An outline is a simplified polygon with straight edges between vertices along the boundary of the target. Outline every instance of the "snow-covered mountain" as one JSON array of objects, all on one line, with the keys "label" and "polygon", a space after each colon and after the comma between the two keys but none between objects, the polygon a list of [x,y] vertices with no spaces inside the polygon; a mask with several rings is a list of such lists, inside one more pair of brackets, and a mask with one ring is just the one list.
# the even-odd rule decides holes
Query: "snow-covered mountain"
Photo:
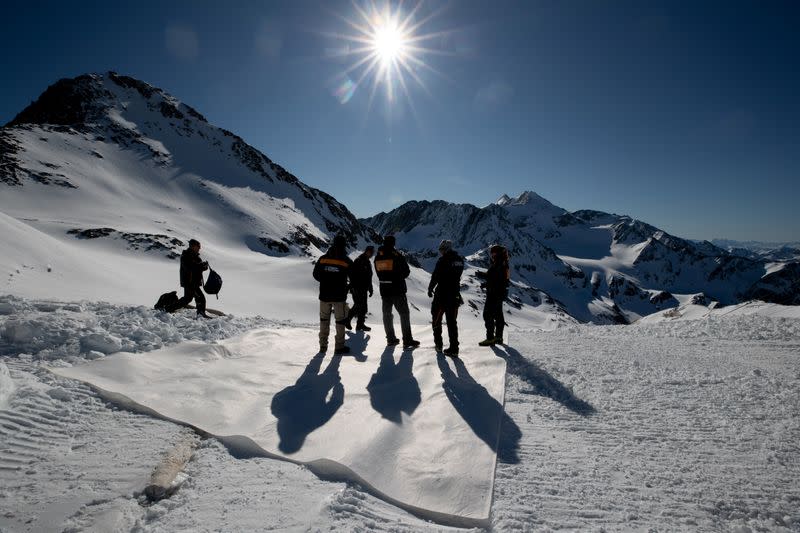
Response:
[{"label": "snow-covered mountain", "polygon": [[[515,284],[509,298],[509,323],[547,327],[566,322],[626,323],[648,314],[694,300],[728,304],[752,298],[799,305],[797,270],[785,261],[739,256],[711,244],[683,240],[630,217],[592,211],[568,212],[531,191],[514,198],[505,196],[485,207],[443,202],[410,202],[392,211],[359,221],[336,198],[307,185],[234,134],[209,123],[200,113],[162,90],[135,79],[111,72],[58,81],[0,131],[0,243],[7,252],[0,259],[0,267],[8,273],[2,292],[45,298],[102,298],[121,303],[151,299],[174,286],[177,255],[191,237],[202,241],[204,255],[225,278],[226,310],[259,313],[265,308],[258,295],[280,305],[269,308],[287,318],[314,317],[314,284],[308,263],[325,249],[334,233],[346,234],[354,251],[378,239],[378,233],[396,233],[401,247],[411,252],[419,267],[431,271],[440,239],[451,238],[470,263],[463,283],[468,312],[479,315],[483,297],[475,271],[486,266],[488,244],[504,242],[512,252]],[[428,305],[426,271],[415,268],[410,285],[412,306],[422,312]]]},{"label": "snow-covered mountain", "polygon": [[[5,290],[13,293],[16,282],[24,277],[39,277],[25,285],[40,287],[40,296],[84,297],[95,296],[78,290],[64,292],[64,286],[104,286],[108,299],[121,300],[126,293],[144,288],[141,277],[151,286],[148,299],[159,292],[152,279],[167,276],[171,284],[176,275],[174,260],[189,238],[199,238],[212,265],[229,274],[228,281],[239,280],[243,300],[263,276],[275,277],[275,268],[292,271],[290,265],[303,264],[326,248],[333,234],[346,234],[353,246],[375,240],[374,232],[360,223],[344,205],[320,190],[308,186],[233,133],[211,125],[199,112],[162,90],[132,78],[110,72],[103,75],[92,74],[58,81],[0,131],[0,223],[4,252],[1,266],[10,273]],[[255,271],[262,277],[247,278],[246,273]],[[119,268],[122,262],[138,268]]]},{"label": "snow-covered mountain", "polygon": [[516,282],[511,295],[521,290],[539,289],[556,301],[566,312],[582,321],[605,322],[627,322],[662,309],[691,301],[716,301],[725,305],[753,298],[785,304],[800,304],[797,275],[794,264],[739,256],[707,242],[699,243],[673,236],[653,226],[626,216],[587,210],[570,212],[555,205],[533,192],[527,191],[515,198],[504,195],[494,203],[481,208],[465,204],[458,205],[445,202],[409,202],[388,213],[381,213],[362,221],[382,233],[395,233],[401,246],[418,256],[423,263],[432,261],[439,241],[451,238],[459,250],[476,264],[485,264],[487,248],[494,242],[509,246]]},{"label": "snow-covered mountain", "polygon": [[738,241],[727,239],[713,239],[711,242],[733,254],[754,259],[762,259],[772,261],[796,261],[800,260],[800,242],[788,242],[784,243],[752,241]]}]

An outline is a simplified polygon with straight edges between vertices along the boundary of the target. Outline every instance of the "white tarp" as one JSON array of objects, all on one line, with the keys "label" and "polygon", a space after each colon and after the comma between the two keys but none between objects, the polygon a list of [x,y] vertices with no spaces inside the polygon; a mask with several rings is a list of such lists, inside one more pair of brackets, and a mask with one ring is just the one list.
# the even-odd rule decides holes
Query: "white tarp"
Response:
[{"label": "white tarp", "polygon": [[[188,342],[145,354],[120,353],[76,367],[52,369],[60,375],[84,381],[118,401],[190,425],[221,438],[235,449],[250,448],[247,452],[266,453],[308,465],[320,475],[355,480],[391,502],[442,523],[469,526],[488,524],[505,384],[505,362],[487,349],[478,349],[473,338],[463,340],[460,361],[436,355],[430,347],[405,352],[400,347],[386,348],[382,335],[353,334],[348,341],[354,353],[348,356],[316,355],[317,332],[311,328],[259,329],[215,344]],[[430,338],[430,329],[415,333],[422,339]]]}]

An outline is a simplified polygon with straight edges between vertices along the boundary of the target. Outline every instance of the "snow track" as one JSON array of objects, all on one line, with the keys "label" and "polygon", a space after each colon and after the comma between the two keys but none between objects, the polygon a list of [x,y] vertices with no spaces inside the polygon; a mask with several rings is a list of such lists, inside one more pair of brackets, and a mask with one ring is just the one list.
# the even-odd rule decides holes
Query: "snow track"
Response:
[{"label": "snow track", "polygon": [[[506,410],[522,431],[518,463],[498,463],[492,526],[499,530],[571,529],[792,531],[800,530],[800,420],[800,362],[797,349],[800,330],[798,321],[751,317],[731,321],[674,323],[643,327],[576,327],[549,333],[527,332],[512,335],[510,353],[523,353],[528,367],[517,357],[510,358]],[[561,395],[551,393],[553,376],[561,376]],[[591,412],[572,408],[577,403],[592,406]]]}]

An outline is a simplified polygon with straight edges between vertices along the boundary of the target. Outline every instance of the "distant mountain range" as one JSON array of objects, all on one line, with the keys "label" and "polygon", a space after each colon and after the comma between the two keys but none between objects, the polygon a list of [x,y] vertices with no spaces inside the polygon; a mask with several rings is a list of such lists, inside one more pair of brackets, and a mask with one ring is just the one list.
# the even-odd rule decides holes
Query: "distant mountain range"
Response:
[{"label": "distant mountain range", "polygon": [[752,241],[738,241],[727,239],[713,239],[711,242],[715,245],[728,251],[733,254],[754,259],[763,259],[773,261],[795,261],[800,260],[800,242],[791,242],[783,243]]},{"label": "distant mountain range", "polygon": [[453,204],[440,201],[409,202],[387,213],[383,213],[361,220],[380,233],[395,233],[400,244],[429,268],[440,239],[451,239],[459,250],[476,264],[485,264],[488,247],[494,243],[505,244],[511,252],[514,277],[520,288],[538,288],[560,303],[569,314],[583,321],[606,322],[628,322],[662,309],[691,301],[726,305],[754,298],[786,304],[800,304],[800,287],[796,263],[732,253],[709,242],[696,242],[676,237],[646,223],[624,216],[589,210],[570,212],[554,205],[534,192],[527,191],[515,198],[504,195],[494,203],[482,208],[466,204]]},{"label": "distant mountain range", "polygon": [[173,260],[191,236],[201,236],[228,265],[237,265],[243,276],[260,268],[275,269],[278,261],[318,257],[336,233],[346,234],[352,249],[379,242],[379,234],[393,233],[418,267],[431,271],[440,239],[451,239],[469,262],[463,284],[468,305],[477,313],[483,295],[473,272],[487,265],[487,247],[494,242],[506,244],[511,251],[514,283],[508,302],[518,317],[537,313],[558,319],[608,323],[629,323],[638,317],[692,301],[729,304],[753,298],[788,304],[800,304],[800,268],[796,249],[763,250],[684,240],[630,217],[588,210],[568,212],[532,192],[503,197],[485,207],[436,201],[409,202],[392,211],[358,221],[342,202],[306,184],[233,133],[210,124],[199,112],[158,88],[138,80],[111,72],[60,80],[0,130],[0,246],[8,251],[0,262],[14,277],[22,265],[46,262],[58,256],[65,278],[56,280],[43,276],[30,286],[59,291],[64,279],[77,280],[77,273],[135,261],[138,268],[107,275],[101,283],[118,284],[121,290],[136,283],[136,272],[163,271],[163,262]]}]

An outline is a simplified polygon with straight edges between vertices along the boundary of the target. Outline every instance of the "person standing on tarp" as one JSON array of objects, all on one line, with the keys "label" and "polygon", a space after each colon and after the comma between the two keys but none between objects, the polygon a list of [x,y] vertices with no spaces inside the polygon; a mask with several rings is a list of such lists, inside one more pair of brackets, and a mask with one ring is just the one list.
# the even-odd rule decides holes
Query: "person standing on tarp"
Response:
[{"label": "person standing on tarp", "polygon": [[353,265],[352,273],[350,277],[351,281],[351,291],[353,298],[353,306],[348,315],[346,329],[352,329],[352,321],[353,317],[357,317],[356,331],[371,331],[370,327],[365,325],[365,319],[368,309],[368,295],[370,298],[373,294],[372,276],[373,276],[372,266],[370,260],[373,256],[374,252],[374,247],[370,245],[366,247],[365,251],[354,260]]},{"label": "person standing on tarp", "polygon": [[509,278],[509,265],[507,249],[500,245],[494,245],[490,247],[491,264],[487,272],[478,272],[477,276],[485,281],[482,285],[486,290],[486,300],[483,314],[486,330],[486,339],[480,342],[479,346],[490,346],[503,343],[503,335],[505,323],[503,313],[502,304],[508,294]]},{"label": "person standing on tarp", "polygon": [[387,346],[393,346],[401,343],[395,334],[392,309],[397,309],[400,319],[404,348],[409,349],[417,347],[420,343],[413,339],[410,324],[410,313],[406,294],[407,290],[406,279],[411,273],[406,259],[400,252],[395,249],[395,237],[390,235],[383,238],[383,245],[379,247],[375,259],[375,268],[379,281],[384,327],[387,340]]},{"label": "person standing on tarp", "polygon": [[[435,266],[428,288],[428,296],[433,298],[431,309],[434,340],[436,351],[452,357],[457,357],[459,352],[457,316],[459,306],[463,303],[460,293],[460,281],[464,266],[464,259],[452,247],[452,242],[448,240],[442,240],[439,246],[440,257]],[[443,351],[442,325],[442,318],[446,318],[449,341],[449,347]]]},{"label": "person standing on tarp", "polygon": [[345,237],[341,235],[335,235],[331,248],[316,263],[313,272],[313,276],[320,284],[319,296],[320,304],[320,331],[319,335],[320,353],[327,351],[330,331],[330,322],[332,313],[336,322],[335,327],[335,338],[334,355],[350,353],[350,349],[345,344],[345,324],[347,320],[347,304],[348,282],[351,275],[353,262],[347,255]]},{"label": "person standing on tarp", "polygon": [[188,305],[194,299],[196,303],[196,313],[197,317],[208,318],[213,318],[206,314],[206,300],[202,289],[203,281],[203,272],[208,269],[208,263],[200,258],[199,254],[201,247],[200,242],[194,239],[190,239],[188,248],[182,252],[180,260],[180,284],[184,289],[184,294],[173,307],[170,312],[180,309]]}]

